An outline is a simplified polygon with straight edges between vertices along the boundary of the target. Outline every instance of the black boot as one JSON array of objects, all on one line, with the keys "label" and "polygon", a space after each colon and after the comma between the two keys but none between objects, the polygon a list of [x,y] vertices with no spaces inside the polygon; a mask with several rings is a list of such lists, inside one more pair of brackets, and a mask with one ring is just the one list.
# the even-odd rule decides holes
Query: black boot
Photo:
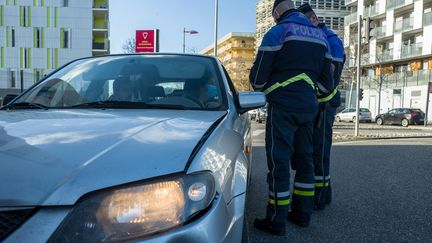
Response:
[{"label": "black boot", "polygon": [[274,235],[282,236],[285,235],[285,227],[284,225],[278,226],[276,225],[268,219],[267,218],[261,219],[256,218],[254,222],[254,227],[262,231],[264,231],[270,233]]},{"label": "black boot", "polygon": [[310,218],[308,217],[301,218],[295,214],[291,212],[288,215],[287,220],[291,222],[292,223],[296,224],[298,226],[303,227],[307,227],[309,226]]}]

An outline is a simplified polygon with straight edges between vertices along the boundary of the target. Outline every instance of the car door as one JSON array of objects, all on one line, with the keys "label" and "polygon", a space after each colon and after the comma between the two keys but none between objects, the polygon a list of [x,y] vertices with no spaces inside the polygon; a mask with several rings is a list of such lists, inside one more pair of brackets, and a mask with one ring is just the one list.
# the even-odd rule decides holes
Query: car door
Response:
[{"label": "car door", "polygon": [[387,114],[386,112],[384,119],[385,124],[393,124],[395,122],[395,118],[397,109],[392,109],[394,110],[390,110]]}]

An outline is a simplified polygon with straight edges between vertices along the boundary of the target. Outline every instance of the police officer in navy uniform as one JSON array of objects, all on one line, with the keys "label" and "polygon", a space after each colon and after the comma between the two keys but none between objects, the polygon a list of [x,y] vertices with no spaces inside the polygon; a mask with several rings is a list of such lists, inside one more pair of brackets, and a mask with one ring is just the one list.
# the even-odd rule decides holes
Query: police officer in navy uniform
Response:
[{"label": "police officer in navy uniform", "polygon": [[[269,195],[265,218],[255,220],[254,225],[258,229],[282,236],[285,232],[285,223],[287,218],[292,222],[300,226],[308,227],[313,208],[315,188],[314,171],[312,155],[312,142],[313,122],[318,110],[317,91],[323,93],[333,89],[333,81],[329,48],[325,34],[321,29],[314,25],[299,11],[294,6],[292,0],[275,0],[272,13],[277,24],[270,29],[265,35],[260,46],[250,74],[250,81],[255,90],[263,91],[266,95],[269,104],[266,128],[266,150],[268,170],[267,180],[269,188]],[[298,154],[299,160],[295,166],[297,169],[292,193],[290,189],[290,159],[294,151]],[[290,205],[291,211],[288,216]]]},{"label": "police officer in navy uniform", "polygon": [[334,74],[333,72],[335,88],[326,95],[318,95],[320,106],[320,114],[317,118],[316,125],[314,129],[313,140],[313,147],[314,151],[313,155],[315,172],[315,209],[322,210],[324,209],[325,205],[331,203],[330,170],[330,156],[332,143],[333,125],[337,107],[339,107],[341,103],[338,88],[343,67],[344,66],[345,58],[343,43],[334,32],[329,29],[324,23],[320,23],[315,13],[309,4],[307,2],[298,8],[311,22],[323,30],[326,35],[328,43],[330,44]]}]

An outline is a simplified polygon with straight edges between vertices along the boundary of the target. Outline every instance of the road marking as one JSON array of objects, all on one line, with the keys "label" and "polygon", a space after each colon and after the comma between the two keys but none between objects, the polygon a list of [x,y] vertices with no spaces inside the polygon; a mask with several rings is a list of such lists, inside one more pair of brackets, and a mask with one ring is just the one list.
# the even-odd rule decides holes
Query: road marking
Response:
[{"label": "road marking", "polygon": [[253,137],[256,137],[264,133],[265,131],[265,129],[256,129],[258,130],[254,130],[252,134]]}]

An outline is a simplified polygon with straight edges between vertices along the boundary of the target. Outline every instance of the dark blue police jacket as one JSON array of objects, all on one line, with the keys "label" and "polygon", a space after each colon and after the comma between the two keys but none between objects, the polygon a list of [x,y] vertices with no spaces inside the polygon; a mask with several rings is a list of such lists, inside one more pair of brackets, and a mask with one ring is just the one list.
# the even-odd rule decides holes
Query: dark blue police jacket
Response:
[{"label": "dark blue police jacket", "polygon": [[321,29],[315,26],[301,13],[297,10],[293,9],[288,11],[281,20],[266,33],[258,50],[258,52],[250,74],[250,81],[255,90],[266,92],[267,101],[271,104],[288,111],[299,112],[312,112],[317,110],[318,105],[316,89],[317,85],[321,90],[321,93],[331,91],[334,87],[331,63],[330,47],[327,41],[327,37]]},{"label": "dark blue police jacket", "polygon": [[[345,56],[343,44],[342,42],[336,34],[326,26],[323,24],[319,25],[327,36],[327,40],[331,48],[332,62],[334,65],[335,69],[333,73],[334,79],[334,84],[336,89],[339,84],[343,68],[345,61]],[[341,103],[339,90],[328,102],[334,107],[339,107]]]}]

